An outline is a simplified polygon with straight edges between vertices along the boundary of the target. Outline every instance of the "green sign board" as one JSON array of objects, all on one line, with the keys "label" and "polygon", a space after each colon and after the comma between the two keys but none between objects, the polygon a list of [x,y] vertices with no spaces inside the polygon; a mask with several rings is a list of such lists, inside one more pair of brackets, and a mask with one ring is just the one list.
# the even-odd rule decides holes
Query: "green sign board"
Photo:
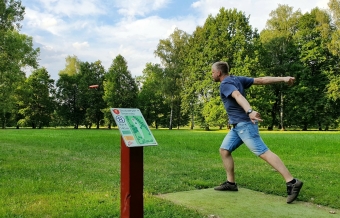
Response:
[{"label": "green sign board", "polygon": [[133,108],[109,108],[117,125],[119,129],[126,146],[131,147],[147,146],[158,145],[147,124],[140,110]]}]

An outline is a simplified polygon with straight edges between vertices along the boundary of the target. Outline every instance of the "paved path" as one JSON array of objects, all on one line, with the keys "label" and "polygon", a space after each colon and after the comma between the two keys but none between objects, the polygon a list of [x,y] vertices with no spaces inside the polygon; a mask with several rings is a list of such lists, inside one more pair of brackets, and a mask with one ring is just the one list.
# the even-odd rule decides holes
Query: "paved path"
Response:
[{"label": "paved path", "polygon": [[159,195],[159,197],[198,211],[211,217],[218,218],[288,218],[336,218],[340,218],[340,210],[324,207],[309,203],[298,201],[296,201],[291,204],[286,204],[286,198],[278,196],[265,194],[263,193],[241,188],[240,187],[238,192],[226,192],[216,191],[212,189],[205,189]]}]

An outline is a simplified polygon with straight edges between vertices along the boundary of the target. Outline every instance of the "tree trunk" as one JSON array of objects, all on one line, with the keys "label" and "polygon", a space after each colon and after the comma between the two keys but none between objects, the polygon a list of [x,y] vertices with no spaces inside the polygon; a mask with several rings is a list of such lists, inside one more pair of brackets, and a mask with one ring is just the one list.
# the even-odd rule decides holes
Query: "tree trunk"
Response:
[{"label": "tree trunk", "polygon": [[304,124],[303,129],[303,131],[307,131],[307,128],[308,124]]},{"label": "tree trunk", "polygon": [[271,125],[268,126],[268,130],[273,130],[275,122],[275,115],[276,115],[275,111],[276,105],[276,101],[272,107],[271,114],[272,122],[271,120]]},{"label": "tree trunk", "polygon": [[6,127],[6,117],[4,112],[3,116],[4,114],[2,122],[2,129],[5,129]]},{"label": "tree trunk", "polygon": [[171,105],[170,117],[169,130],[172,130],[172,126],[173,112],[173,105]]},{"label": "tree trunk", "polygon": [[191,116],[191,125],[190,129],[193,130],[194,128],[194,114],[192,111]]},{"label": "tree trunk", "polygon": [[180,103],[178,100],[177,109],[177,129],[179,130],[180,129],[181,119],[181,108]]},{"label": "tree trunk", "polygon": [[281,90],[280,95],[280,127],[281,125],[280,129],[283,130],[285,129],[283,121],[283,111],[284,113],[283,108],[284,104],[283,99],[283,94]]}]

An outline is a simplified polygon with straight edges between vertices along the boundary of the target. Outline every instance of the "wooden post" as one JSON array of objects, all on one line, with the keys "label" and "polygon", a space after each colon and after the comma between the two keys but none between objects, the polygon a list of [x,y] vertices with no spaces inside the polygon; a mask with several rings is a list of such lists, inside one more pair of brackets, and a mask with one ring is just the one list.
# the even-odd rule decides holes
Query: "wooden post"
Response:
[{"label": "wooden post", "polygon": [[143,218],[143,164],[143,147],[127,147],[122,137],[121,138],[121,218]]}]

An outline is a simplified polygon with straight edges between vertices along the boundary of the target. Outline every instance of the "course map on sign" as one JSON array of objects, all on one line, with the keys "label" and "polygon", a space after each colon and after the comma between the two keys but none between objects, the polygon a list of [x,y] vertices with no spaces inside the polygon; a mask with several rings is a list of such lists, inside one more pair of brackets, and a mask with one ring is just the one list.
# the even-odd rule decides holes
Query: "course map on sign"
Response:
[{"label": "course map on sign", "polygon": [[139,109],[125,108],[109,108],[112,114],[119,129],[126,146],[131,147],[157,145],[157,143],[148,126],[144,118]]}]

